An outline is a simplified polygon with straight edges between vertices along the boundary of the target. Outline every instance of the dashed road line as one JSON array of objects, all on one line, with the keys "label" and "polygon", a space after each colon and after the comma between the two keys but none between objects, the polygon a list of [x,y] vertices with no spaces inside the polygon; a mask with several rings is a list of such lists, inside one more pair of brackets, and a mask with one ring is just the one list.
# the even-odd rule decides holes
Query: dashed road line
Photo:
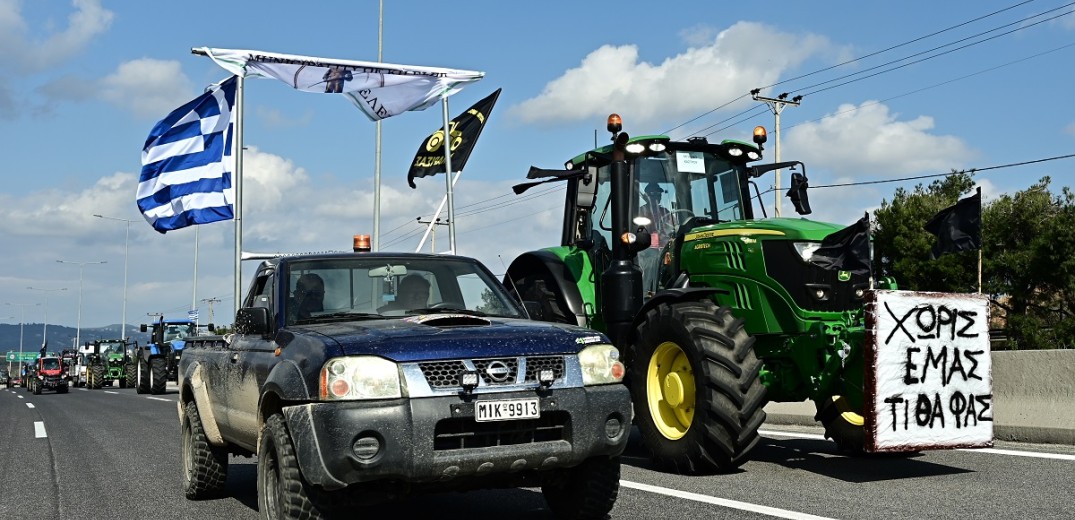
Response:
[{"label": "dashed road line", "polygon": [[172,400],[163,398],[153,397],[146,397],[146,399],[157,400],[159,401],[172,402]]},{"label": "dashed road line", "polygon": [[35,434],[35,438],[43,438],[47,437],[44,422],[39,421],[34,422]]},{"label": "dashed road line", "polygon": [[677,490],[629,481],[620,480],[621,486],[648,492],[711,504],[734,509],[794,520],[832,520],[827,517],[823,517],[809,514],[739,501]]},{"label": "dashed road line", "polygon": [[[1045,452],[1035,452],[1003,449],[991,448],[961,448],[957,451],[975,452],[978,453],[988,453],[1002,455],[1017,456],[1048,459],[1065,460],[1075,461],[1075,455],[1051,453]],[[824,435],[793,432],[784,432],[765,430],[759,430],[760,435],[777,437],[798,438],[821,440],[825,440]]]},{"label": "dashed road line", "polygon": [[27,407],[31,409],[35,408],[35,407],[33,403],[25,403]]},{"label": "dashed road line", "polygon": [[104,391],[104,393],[109,394],[117,395],[120,393],[113,391]]}]

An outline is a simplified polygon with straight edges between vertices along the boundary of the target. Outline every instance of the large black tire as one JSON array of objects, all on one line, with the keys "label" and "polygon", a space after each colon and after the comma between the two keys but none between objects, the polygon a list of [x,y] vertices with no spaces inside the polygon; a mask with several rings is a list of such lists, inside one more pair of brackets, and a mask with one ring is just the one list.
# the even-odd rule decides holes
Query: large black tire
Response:
[{"label": "large black tire", "polygon": [[121,387],[135,387],[136,383],[136,370],[135,365],[138,361],[132,361],[126,364],[124,370],[124,380],[122,385],[121,383]]},{"label": "large black tire", "polygon": [[217,496],[224,490],[228,468],[228,454],[225,449],[209,445],[196,405],[192,400],[184,406],[185,416],[182,427],[183,490],[187,499],[198,500]]},{"label": "large black tire", "polygon": [[33,385],[33,394],[38,395],[42,394],[42,386],[40,382],[35,382]]},{"label": "large black tire", "polygon": [[164,394],[167,383],[167,360],[161,357],[150,359],[150,382],[149,380],[150,392],[153,394]]},{"label": "large black tire", "polygon": [[512,283],[508,285],[516,291],[521,301],[529,301],[538,303],[541,309],[538,314],[529,317],[536,320],[576,325],[577,321],[574,315],[567,306],[566,302],[555,292],[555,284],[551,275],[544,269],[540,269],[535,272],[521,276],[517,273],[509,273],[509,277],[514,275],[520,277],[516,279],[512,278]]},{"label": "large black tire", "polygon": [[257,477],[258,507],[263,519],[322,519],[330,516],[328,494],[308,483],[303,477],[299,468],[294,446],[284,418],[281,414],[274,414],[267,419],[262,431],[261,442],[258,450]]},{"label": "large black tire", "polygon": [[759,440],[758,429],[765,419],[765,389],[760,380],[761,363],[753,351],[754,339],[747,334],[740,319],[735,318],[728,307],[717,307],[710,299],[658,305],[648,311],[635,330],[634,342],[629,351],[629,381],[636,412],[636,421],[643,442],[658,466],[680,473],[730,472],[746,462]]},{"label": "large black tire", "polygon": [[103,386],[104,371],[104,367],[101,365],[94,365],[89,368],[90,374],[89,387],[93,389],[99,389]]},{"label": "large black tire", "polygon": [[545,484],[541,489],[549,507],[558,518],[573,519],[606,519],[618,496],[620,473],[620,457],[594,457],[573,468],[564,471],[565,478]]},{"label": "large black tire", "polygon": [[840,396],[834,396],[832,398],[816,401],[817,412],[815,419],[821,422],[825,429],[825,436],[833,440],[840,451],[851,455],[864,454],[866,434],[864,426],[864,421],[861,411],[849,405],[848,400]]},{"label": "large black tire", "polygon": [[150,372],[148,363],[140,359],[136,363],[136,393],[141,394],[148,393],[150,390]]}]

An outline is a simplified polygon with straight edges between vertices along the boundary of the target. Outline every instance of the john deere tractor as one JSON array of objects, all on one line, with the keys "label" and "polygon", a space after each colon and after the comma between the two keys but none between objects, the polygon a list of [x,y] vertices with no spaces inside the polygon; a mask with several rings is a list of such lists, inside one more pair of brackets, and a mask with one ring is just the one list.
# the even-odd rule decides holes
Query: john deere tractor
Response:
[{"label": "john deere tractor", "polygon": [[755,128],[754,143],[726,140],[714,144],[701,137],[678,142],[660,134],[629,138],[615,113],[608,121],[613,143],[570,158],[563,171],[532,168],[528,177],[536,181],[516,186],[517,194],[544,182],[567,182],[561,245],[519,255],[509,266],[504,283],[515,290],[540,319],[588,326],[606,332],[621,350],[635,404],[636,424],[654,460],[672,470],[689,473],[733,470],[745,462],[758,441],[767,401],[813,401],[827,434],[845,451],[863,450],[863,299],[869,286],[869,272],[826,270],[809,261],[823,238],[845,227],[798,218],[767,217],[755,179],[778,168],[791,170],[789,197],[799,215],[810,213],[804,165],[797,161],[749,166],[762,158],[765,128]]},{"label": "john deere tractor", "polygon": [[127,352],[128,344],[121,339],[112,339],[110,340],[98,340],[86,344],[86,360],[87,364],[86,373],[86,387],[92,389],[99,389],[105,386],[110,386],[117,380],[120,388],[127,388],[126,370],[131,361]]}]

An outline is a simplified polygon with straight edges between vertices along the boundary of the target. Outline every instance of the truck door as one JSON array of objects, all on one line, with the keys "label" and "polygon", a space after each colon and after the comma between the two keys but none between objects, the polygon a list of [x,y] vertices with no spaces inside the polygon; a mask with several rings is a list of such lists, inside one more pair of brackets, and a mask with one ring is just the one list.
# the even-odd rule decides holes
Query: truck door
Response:
[{"label": "truck door", "polygon": [[[250,440],[252,444],[248,448],[254,450],[258,429],[258,406],[262,387],[272,367],[278,360],[275,354],[275,346],[271,335],[265,336],[258,334],[236,334],[233,338],[221,373],[224,379],[223,386],[228,409],[227,417],[228,427],[234,439]],[[272,270],[267,270],[260,273],[250,294],[244,303],[244,307],[266,307],[273,316],[275,283]]]}]

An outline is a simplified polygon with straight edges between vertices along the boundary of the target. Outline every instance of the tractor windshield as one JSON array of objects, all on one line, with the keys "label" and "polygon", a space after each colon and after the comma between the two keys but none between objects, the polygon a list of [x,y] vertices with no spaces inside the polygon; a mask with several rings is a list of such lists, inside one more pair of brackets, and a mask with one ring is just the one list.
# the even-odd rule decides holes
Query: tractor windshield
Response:
[{"label": "tractor windshield", "polygon": [[[630,159],[632,193],[630,215],[649,218],[648,230],[655,235],[651,239],[652,247],[659,248],[674,238],[678,228],[693,217],[704,217],[718,221],[741,220],[743,206],[739,180],[744,167],[733,164],[711,152],[672,150],[652,155]],[[611,244],[612,216],[609,203],[611,192],[609,178],[610,166],[599,168],[595,210],[592,215],[592,228]]]},{"label": "tractor windshield", "polygon": [[44,358],[41,362],[41,366],[42,370],[55,370],[60,368],[60,363],[59,359],[55,358]]},{"label": "tractor windshield", "polygon": [[166,342],[179,339],[183,339],[194,334],[192,324],[169,324],[165,326],[164,335],[164,341]]},{"label": "tractor windshield", "polygon": [[124,344],[119,342],[112,342],[104,343],[104,342],[100,344],[100,354],[104,356],[119,354],[119,355],[123,355],[124,351]]}]

